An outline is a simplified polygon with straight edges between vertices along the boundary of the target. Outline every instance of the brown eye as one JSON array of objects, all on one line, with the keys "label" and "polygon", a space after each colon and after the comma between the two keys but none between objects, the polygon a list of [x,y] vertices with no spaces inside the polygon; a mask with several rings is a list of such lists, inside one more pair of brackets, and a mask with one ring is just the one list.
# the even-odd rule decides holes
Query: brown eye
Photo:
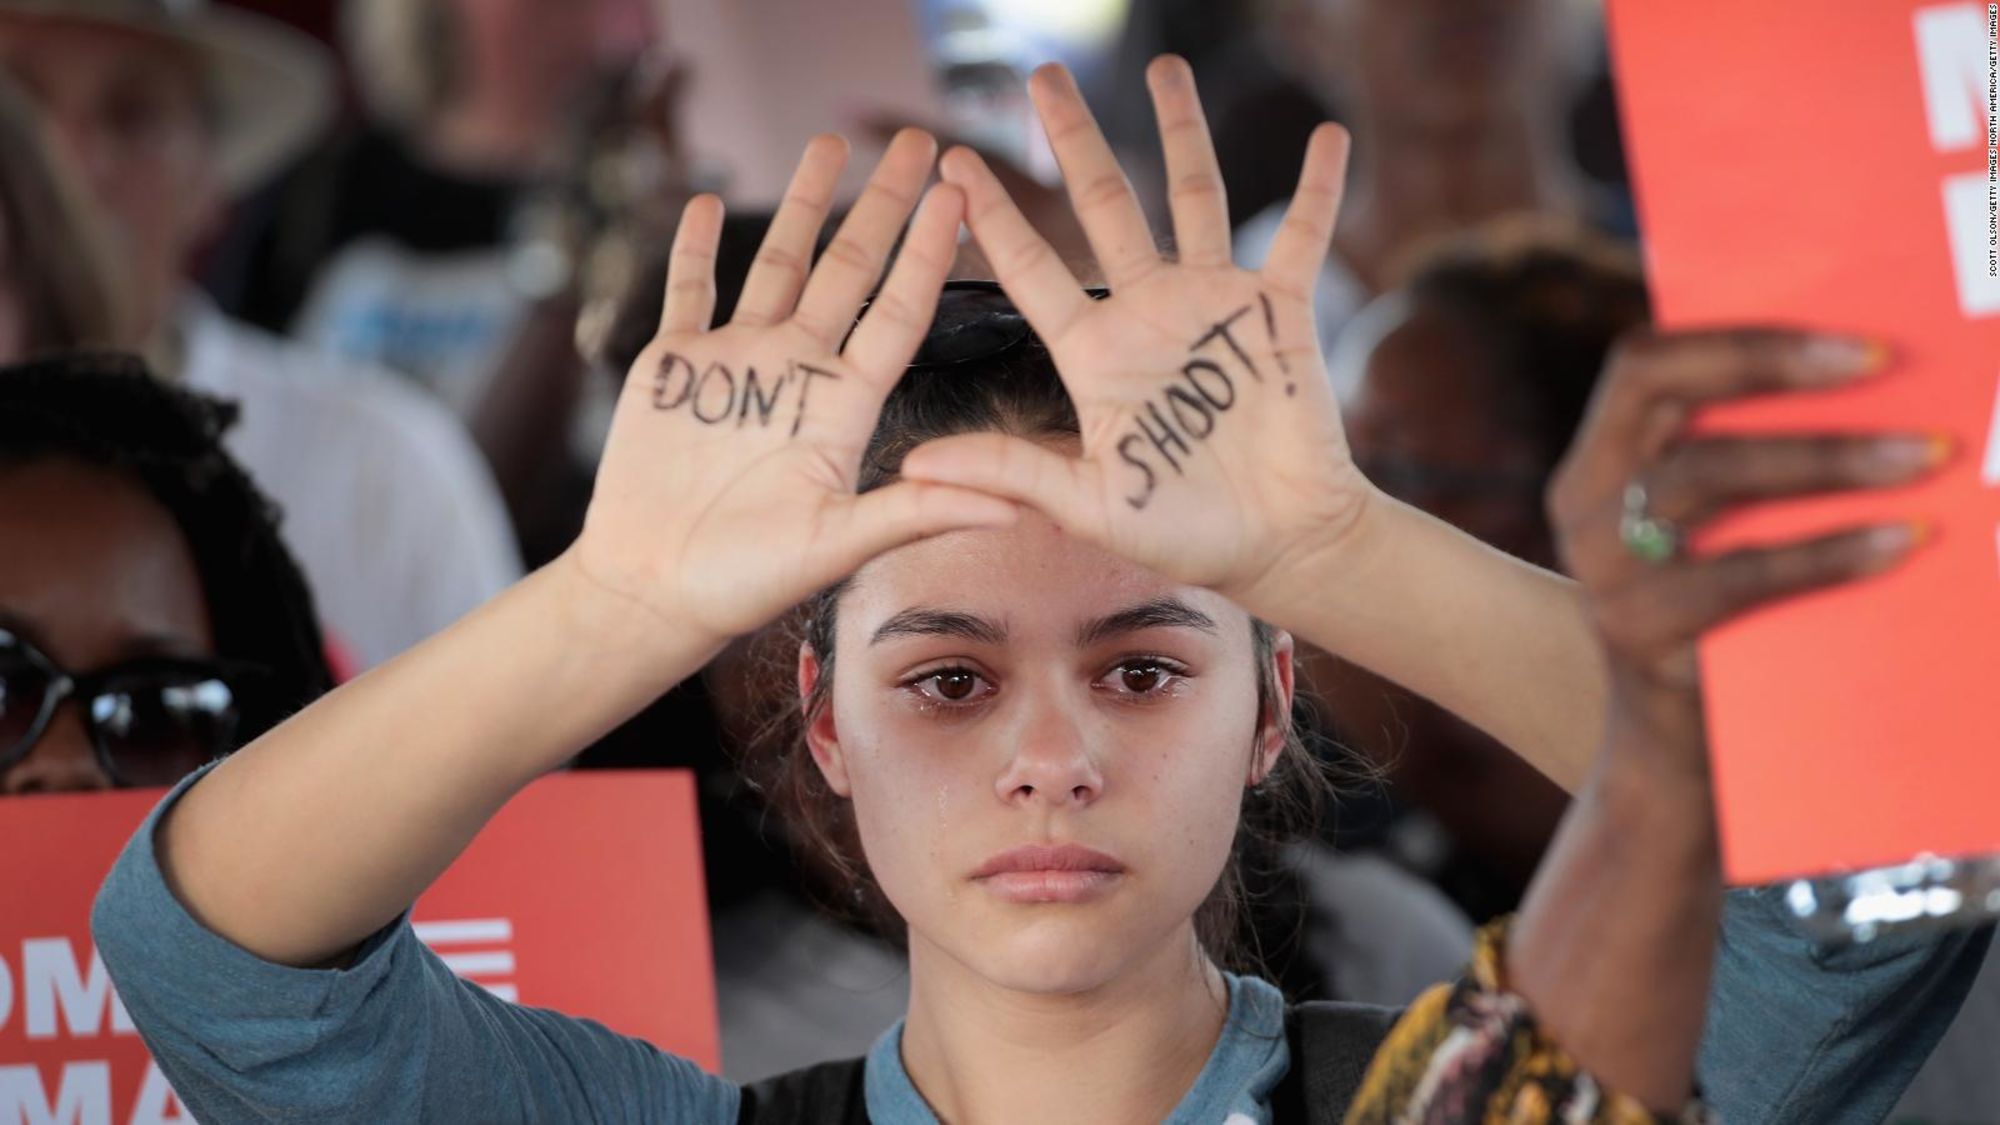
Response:
[{"label": "brown eye", "polygon": [[938,694],[944,699],[952,701],[961,701],[972,695],[978,678],[970,672],[954,670],[937,673],[932,678]]},{"label": "brown eye", "polygon": [[1157,664],[1134,664],[1123,667],[1120,673],[1122,683],[1125,689],[1136,694],[1147,694],[1159,687],[1167,673]]}]

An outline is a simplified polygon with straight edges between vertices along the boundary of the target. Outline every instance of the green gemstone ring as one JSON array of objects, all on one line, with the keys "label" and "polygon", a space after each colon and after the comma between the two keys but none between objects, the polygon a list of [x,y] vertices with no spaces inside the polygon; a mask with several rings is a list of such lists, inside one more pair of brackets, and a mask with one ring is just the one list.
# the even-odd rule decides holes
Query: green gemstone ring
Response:
[{"label": "green gemstone ring", "polygon": [[1680,552],[1682,537],[1680,529],[1673,522],[1648,514],[1648,494],[1643,484],[1635,480],[1627,485],[1624,493],[1620,532],[1621,542],[1631,555],[1649,564],[1661,565],[1675,558]]}]

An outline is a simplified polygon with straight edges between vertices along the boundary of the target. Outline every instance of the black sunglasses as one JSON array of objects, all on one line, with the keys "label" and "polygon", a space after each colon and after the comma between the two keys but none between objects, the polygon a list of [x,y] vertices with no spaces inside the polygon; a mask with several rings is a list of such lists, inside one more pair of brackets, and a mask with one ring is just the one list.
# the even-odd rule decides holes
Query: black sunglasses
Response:
[{"label": "black sunglasses", "polygon": [[119,787],[169,786],[202,765],[230,751],[239,719],[238,686],[258,675],[252,666],[168,657],[144,657],[82,676],[67,673],[21,636],[0,627],[0,775],[22,760],[49,728],[58,708],[67,698],[76,698],[100,768]]},{"label": "black sunglasses", "polygon": [[[997,357],[1023,346],[1034,335],[1031,326],[994,280],[962,279],[947,281],[940,294],[934,318],[909,368],[935,370]],[[1084,291],[1095,300],[1110,296],[1107,287],[1087,287]]]}]

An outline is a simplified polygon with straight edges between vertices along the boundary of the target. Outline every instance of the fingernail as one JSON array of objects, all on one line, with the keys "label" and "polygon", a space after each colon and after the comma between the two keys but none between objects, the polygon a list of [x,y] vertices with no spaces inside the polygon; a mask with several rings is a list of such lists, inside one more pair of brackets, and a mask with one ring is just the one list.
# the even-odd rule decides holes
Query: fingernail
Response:
[{"label": "fingernail", "polygon": [[1924,437],[1898,437],[1881,439],[1873,443],[1869,455],[1876,468],[1889,476],[1897,477],[1936,467],[1948,459],[1954,447],[1951,439],[1941,434]]},{"label": "fingernail", "polygon": [[1880,558],[1896,557],[1913,550],[1931,537],[1930,526],[1927,521],[1915,520],[1903,523],[1878,527],[1867,533],[1866,545],[1869,553]]},{"label": "fingernail", "polygon": [[1928,456],[1924,467],[1933,468],[1942,465],[1948,461],[1956,451],[1957,441],[1949,434],[1934,434],[1927,440]]},{"label": "fingernail", "polygon": [[1882,370],[1890,356],[1890,349],[1883,342],[1849,337],[1817,336],[1806,341],[1801,352],[1802,357],[1815,372],[1836,379],[1856,377]]}]

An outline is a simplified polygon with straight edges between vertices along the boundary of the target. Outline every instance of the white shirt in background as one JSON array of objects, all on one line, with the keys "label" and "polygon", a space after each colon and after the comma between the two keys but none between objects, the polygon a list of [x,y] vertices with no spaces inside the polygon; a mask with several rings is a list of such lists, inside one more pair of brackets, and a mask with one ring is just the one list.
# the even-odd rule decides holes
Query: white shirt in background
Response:
[{"label": "white shirt in background", "polygon": [[182,385],[241,405],[240,418],[225,440],[227,448],[282,510],[281,533],[311,585],[322,621],[362,668],[383,662],[439,630],[521,577],[521,563],[508,518],[490,472],[460,421],[444,405],[394,376],[292,343],[229,319],[201,297],[190,297],[180,312]]}]

